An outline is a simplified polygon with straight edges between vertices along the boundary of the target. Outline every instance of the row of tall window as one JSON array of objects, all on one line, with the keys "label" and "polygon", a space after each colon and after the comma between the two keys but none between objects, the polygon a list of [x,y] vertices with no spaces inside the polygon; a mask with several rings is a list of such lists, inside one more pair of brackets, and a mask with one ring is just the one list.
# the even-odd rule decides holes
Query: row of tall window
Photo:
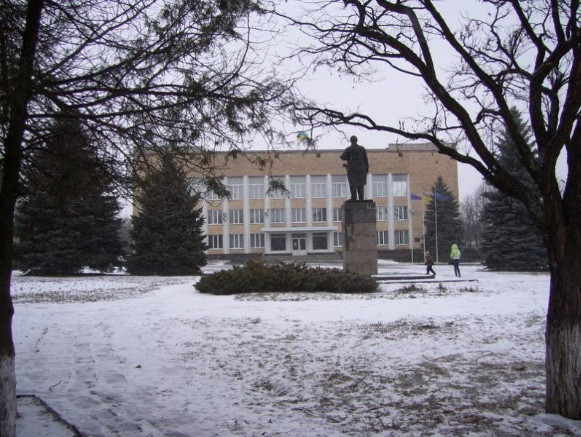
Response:
[{"label": "row of tall window", "polygon": [[[275,233],[270,236],[271,246],[271,251],[287,251],[287,235],[283,233],[277,234]],[[312,233],[312,242],[314,250],[328,250],[328,233]],[[244,249],[244,234],[229,234],[229,249]],[[409,230],[394,230],[394,245],[405,245],[409,244]],[[210,249],[224,249],[224,239],[223,235],[208,235],[208,245]],[[249,234],[251,248],[265,248],[265,234]],[[377,245],[388,245],[388,231],[377,231]],[[343,234],[339,232],[333,232],[333,243],[334,247],[343,247]]]},{"label": "row of tall window", "polygon": [[[286,223],[286,208],[272,208],[266,212],[264,209],[249,209],[249,220],[250,224],[260,224],[265,223],[266,216],[270,214],[270,223]],[[229,209],[227,217],[221,209],[208,209],[208,224],[212,225],[221,224],[227,221],[232,224],[244,224],[244,209]],[[306,208],[290,208],[291,223],[307,223],[307,212]],[[316,207],[311,209],[312,213],[312,222],[327,222],[327,208],[323,207]],[[400,221],[408,220],[408,207],[404,205],[393,207],[393,220]],[[377,221],[389,221],[389,211],[387,206],[378,206],[376,209],[376,217]],[[333,210],[333,222],[341,222],[341,208],[334,207]]]},{"label": "row of tall window", "polygon": [[[330,194],[326,176],[313,174],[310,178],[310,190],[311,198],[328,198],[329,194],[336,199],[349,198],[350,194],[346,175],[331,175]],[[283,198],[287,197],[299,199],[307,197],[307,185],[305,176],[290,176],[290,187],[287,187],[288,192],[275,191],[271,192],[267,195],[272,198]],[[267,187],[264,177],[248,177],[248,199],[263,199],[267,194]],[[389,193],[388,175],[371,175],[372,182],[371,186],[373,198],[388,197]],[[392,178],[392,195],[396,197],[404,197],[408,195],[408,189],[407,174],[394,174]],[[244,191],[243,177],[228,177],[227,184],[232,199],[242,199]],[[286,179],[280,175],[272,178],[284,186],[286,186]],[[210,193],[207,200],[220,200],[215,194]],[[366,196],[369,195],[367,185],[366,187]]]}]

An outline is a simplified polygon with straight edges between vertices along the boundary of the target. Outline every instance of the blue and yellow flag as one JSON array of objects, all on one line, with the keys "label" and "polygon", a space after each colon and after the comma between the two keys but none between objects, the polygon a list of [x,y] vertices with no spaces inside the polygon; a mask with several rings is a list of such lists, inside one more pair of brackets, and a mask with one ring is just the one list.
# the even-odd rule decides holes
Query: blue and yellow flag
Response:
[{"label": "blue and yellow flag", "polygon": [[307,141],[310,139],[308,133],[304,131],[299,131],[297,134],[297,140],[300,141]]}]

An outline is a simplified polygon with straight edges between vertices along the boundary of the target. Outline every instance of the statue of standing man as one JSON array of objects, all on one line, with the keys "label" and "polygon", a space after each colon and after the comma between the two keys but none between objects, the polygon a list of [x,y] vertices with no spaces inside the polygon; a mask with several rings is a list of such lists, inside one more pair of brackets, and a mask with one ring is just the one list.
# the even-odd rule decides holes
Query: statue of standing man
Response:
[{"label": "statue of standing man", "polygon": [[351,145],[344,150],[340,157],[342,160],[346,161],[346,164],[348,180],[351,196],[351,201],[364,201],[364,187],[366,184],[367,174],[369,170],[369,165],[366,151],[364,147],[357,144],[357,137],[352,135],[350,139]]}]

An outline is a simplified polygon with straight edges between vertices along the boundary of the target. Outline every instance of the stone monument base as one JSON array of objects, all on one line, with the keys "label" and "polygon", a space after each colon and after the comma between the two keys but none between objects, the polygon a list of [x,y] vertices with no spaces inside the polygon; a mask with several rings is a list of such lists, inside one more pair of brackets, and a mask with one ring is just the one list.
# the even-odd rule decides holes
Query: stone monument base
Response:
[{"label": "stone monument base", "polygon": [[348,201],[343,204],[342,209],[343,245],[343,267],[344,271],[361,273],[367,275],[373,275],[377,274],[377,242],[376,219],[376,204],[371,200],[363,201]]}]

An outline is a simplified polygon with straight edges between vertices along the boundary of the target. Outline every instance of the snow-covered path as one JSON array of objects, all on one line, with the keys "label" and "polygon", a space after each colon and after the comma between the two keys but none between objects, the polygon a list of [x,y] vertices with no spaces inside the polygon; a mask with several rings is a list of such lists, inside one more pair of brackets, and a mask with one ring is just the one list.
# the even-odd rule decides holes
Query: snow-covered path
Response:
[{"label": "snow-covered path", "polygon": [[[495,274],[479,271],[477,266],[463,266],[463,276],[480,281],[476,283],[423,284],[423,290],[406,292],[403,284],[382,285],[382,293],[370,296],[281,295],[268,299],[253,296],[241,298],[202,295],[193,288],[196,278],[157,278],[101,277],[54,280],[14,277],[16,312],[14,327],[17,356],[18,393],[35,393],[84,434],[98,436],[269,436],[402,435],[465,435],[471,432],[486,435],[552,435],[558,430],[572,436],[577,424],[561,420],[552,428],[543,412],[544,317],[548,300],[548,275]],[[384,264],[381,271],[408,273],[424,269],[419,266]],[[454,277],[441,265],[438,280]]]}]

